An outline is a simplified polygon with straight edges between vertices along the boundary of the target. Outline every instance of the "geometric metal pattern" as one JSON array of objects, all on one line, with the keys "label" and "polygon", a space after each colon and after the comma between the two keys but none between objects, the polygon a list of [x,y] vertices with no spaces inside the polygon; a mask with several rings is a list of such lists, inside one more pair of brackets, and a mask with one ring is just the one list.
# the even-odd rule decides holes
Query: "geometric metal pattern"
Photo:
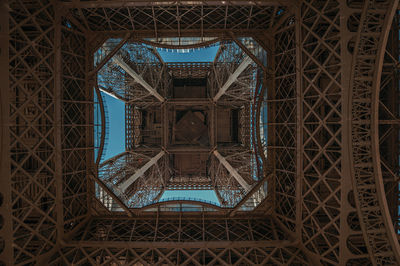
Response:
[{"label": "geometric metal pattern", "polygon": [[353,176],[355,199],[361,226],[371,260],[375,264],[394,264],[400,260],[400,255],[395,251],[400,249],[397,237],[393,227],[385,196],[379,157],[374,155],[379,153],[379,134],[372,134],[378,131],[378,114],[379,92],[382,64],[389,31],[398,2],[393,0],[378,4],[370,2],[364,4],[361,14],[360,24],[354,48],[354,58],[351,85],[353,89],[352,102],[352,152]]},{"label": "geometric metal pattern", "polygon": [[[254,75],[261,75],[252,60],[260,61],[266,55],[258,50],[264,50],[249,39],[241,38],[251,49],[242,50],[237,38],[222,41],[213,63],[165,63],[152,44],[141,44],[139,40],[133,42],[132,38],[108,39],[95,54],[95,70],[99,70],[97,77],[100,90],[124,101],[126,113],[126,149],[134,152],[120,155],[99,165],[97,184],[105,183],[112,191],[110,197],[116,196],[126,203],[123,208],[146,208],[158,201],[167,189],[214,189],[222,208],[234,207],[248,193],[256,182],[262,179],[261,159],[257,154],[255,131],[256,110],[261,98],[258,94],[266,88],[254,79]],[[253,207],[257,206],[266,193],[258,193],[258,197],[251,197],[248,201],[254,200]],[[109,206],[116,206],[106,196],[105,200]],[[223,144],[219,146],[217,134]],[[188,99],[188,93],[195,93]],[[246,208],[252,208],[249,201]],[[99,142],[104,145],[104,137]],[[145,152],[153,153],[150,157]],[[221,149],[222,156],[217,149]],[[197,110],[193,113],[190,109]],[[194,150],[194,154],[189,151]]]},{"label": "geometric metal pattern", "polygon": [[[217,264],[232,265],[396,265],[400,264],[399,229],[399,67],[399,13],[397,0],[377,1],[312,0],[294,1],[205,1],[201,2],[75,1],[30,1],[14,0],[0,5],[0,51],[1,95],[0,264],[77,265]],[[245,129],[249,136],[261,126],[266,132],[254,143],[264,143],[251,151],[263,161],[258,170],[263,178],[268,178],[268,196],[251,212],[243,212],[236,207],[226,212],[215,209],[198,212],[164,212],[151,210],[137,214],[116,199],[117,206],[105,208],[95,195],[100,194],[112,203],[117,194],[98,182],[94,154],[93,89],[96,85],[95,74],[101,65],[93,66],[95,52],[108,40],[115,38],[123,41],[110,44],[110,49],[100,56],[99,63],[132,39],[135,43],[154,42],[166,47],[166,38],[194,37],[206,43],[221,42],[228,39],[246,53],[263,72],[256,79],[259,89],[256,99],[266,105],[268,122],[262,126],[258,120]],[[232,91],[221,99],[233,105],[246,100]],[[233,152],[224,151],[228,165],[235,165],[236,158]],[[267,64],[252,44],[267,50]],[[249,171],[238,168],[238,174],[245,180]],[[261,110],[244,110],[259,118]],[[223,70],[222,65],[220,72],[233,73],[234,69]],[[138,168],[153,156],[147,156]],[[245,196],[238,206],[250,199]]]},{"label": "geometric metal pattern", "polygon": [[[298,249],[291,247],[295,242],[288,240],[283,240],[284,236],[275,230],[276,224],[269,218],[262,217],[253,219],[243,218],[227,219],[222,217],[206,218],[199,216],[189,218],[173,219],[150,219],[146,217],[132,220],[120,219],[100,219],[92,220],[83,232],[90,232],[80,234],[64,247],[63,252],[55,257],[58,264],[84,264],[88,263],[95,264],[124,264],[128,262],[132,264],[146,265],[147,263],[176,265],[181,264],[255,264],[283,264],[287,263],[300,264],[307,264],[304,255]],[[114,253],[113,249],[119,249],[118,254]],[[185,243],[185,249],[180,243]]]}]

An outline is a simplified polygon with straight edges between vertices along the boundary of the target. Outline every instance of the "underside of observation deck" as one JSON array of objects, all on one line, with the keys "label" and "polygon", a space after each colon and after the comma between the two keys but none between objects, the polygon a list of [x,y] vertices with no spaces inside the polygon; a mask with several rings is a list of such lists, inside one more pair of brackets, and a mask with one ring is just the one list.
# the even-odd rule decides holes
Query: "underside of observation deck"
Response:
[{"label": "underside of observation deck", "polygon": [[[262,108],[267,109],[265,101],[267,91],[266,84],[270,76],[266,74],[267,52],[250,37],[240,39],[244,46],[254,51],[244,50],[240,48],[239,39],[210,37],[207,44],[219,47],[215,57],[211,62],[164,62],[156,48],[160,44],[148,41],[142,43],[129,37],[108,39],[95,53],[95,65],[102,66],[97,73],[96,93],[100,95],[99,90],[125,102],[126,143],[125,152],[96,165],[98,183],[103,182],[112,192],[108,193],[100,188],[96,190],[98,197],[110,211],[120,209],[115,198],[125,202],[124,208],[134,208],[137,213],[142,208],[157,202],[166,191],[175,190],[214,190],[221,208],[231,212],[235,208],[242,210],[253,210],[263,201],[273,203],[266,199],[268,194],[268,184],[272,179],[264,165],[266,161],[267,151],[263,144],[269,131],[260,132],[260,123],[266,126],[267,112],[263,112],[264,116],[258,118]],[[163,37],[163,41],[176,42],[190,42],[199,47],[205,43],[199,38],[181,37],[177,39]],[[100,136],[99,157],[105,144]],[[255,62],[248,56],[253,55]]]},{"label": "underside of observation deck", "polygon": [[[1,142],[0,215],[0,264],[11,265],[193,265],[400,265],[399,228],[399,13],[397,0],[367,1],[358,0],[162,1],[36,1],[14,0],[0,3]],[[102,162],[101,156],[106,138],[106,115],[101,91],[125,102],[125,152]],[[213,62],[164,63],[156,49],[195,49],[217,44],[219,49]],[[163,191],[201,189],[214,190],[218,196],[219,204],[186,199],[160,200]],[[95,121],[95,107],[101,110],[101,124]]]}]

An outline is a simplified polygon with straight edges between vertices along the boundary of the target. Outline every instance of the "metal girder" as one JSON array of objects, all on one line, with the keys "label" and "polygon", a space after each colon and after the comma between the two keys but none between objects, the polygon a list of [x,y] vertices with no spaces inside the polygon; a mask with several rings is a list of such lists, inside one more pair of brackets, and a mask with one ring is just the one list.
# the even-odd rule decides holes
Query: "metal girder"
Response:
[{"label": "metal girder", "polygon": [[133,35],[130,33],[126,33],[123,39],[103,58],[89,74],[89,75],[93,75],[95,74],[109,61],[131,37]]},{"label": "metal girder", "polygon": [[57,194],[56,198],[57,220],[57,231],[58,241],[60,241],[64,236],[63,224],[64,222],[62,202],[63,202],[62,189],[63,184],[62,179],[62,139],[62,116],[61,112],[62,90],[62,77],[61,38],[61,13],[59,9],[55,16],[57,17],[55,29],[55,45],[56,49],[55,54],[55,64],[54,68],[55,72],[55,136],[55,174]]},{"label": "metal girder", "polygon": [[244,247],[251,248],[272,247],[277,248],[290,247],[297,243],[296,242],[287,240],[272,240],[268,241],[213,241],[173,242],[155,242],[137,241],[133,242],[113,241],[70,241],[65,247],[97,247],[134,248],[175,248],[198,249],[207,248],[211,249],[220,248],[235,248]]},{"label": "metal girder", "polygon": [[164,102],[165,101],[164,97],[163,97],[153,88],[139,75],[129,66],[123,61],[123,59],[118,56],[114,56],[113,58],[114,62],[115,62],[123,69],[137,82],[141,85],[152,95],[157,98],[160,102]]},{"label": "metal girder", "polygon": [[[84,25],[88,25],[89,31],[106,33],[112,31],[122,34],[134,31],[136,37],[143,38],[176,37],[204,37],[227,36],[227,29],[233,32],[238,36],[250,36],[258,34],[263,34],[270,28],[274,26],[280,19],[287,9],[284,5],[272,6],[268,4],[264,5],[260,1],[254,2],[243,1],[239,2],[230,2],[223,3],[223,6],[215,5],[207,5],[204,1],[194,2],[185,2],[187,5],[182,2],[173,2],[169,1],[164,4],[160,2],[156,4],[146,2],[146,6],[140,5],[135,5],[135,2],[127,1],[120,5],[105,1],[88,6],[83,2],[64,3],[70,6],[70,11],[73,15],[74,19]],[[113,13],[113,17],[106,14],[110,12]],[[166,11],[170,15],[162,16]],[[246,21],[242,20],[243,16],[247,17]]]},{"label": "metal girder", "polygon": [[262,69],[265,71],[267,71],[266,67],[263,64],[242,42],[238,40],[232,32],[230,32],[230,34],[233,40],[247,55],[249,57]]},{"label": "metal girder", "polygon": [[[165,186],[165,180],[169,178],[169,171],[168,158],[165,156],[159,159],[157,163],[149,166],[149,163],[144,167],[145,164],[149,162],[156,152],[159,152],[159,147],[158,150],[139,151],[138,149],[126,151],[102,163],[98,170],[99,179],[103,181],[110,189],[114,193],[119,196],[122,202],[129,208],[139,208],[151,204],[160,194]],[[103,193],[99,198],[108,209],[113,209],[115,205],[110,197]],[[128,185],[129,179],[126,184],[127,188],[121,189],[120,184],[123,184],[130,177],[136,180]],[[102,193],[98,188],[97,193]],[[142,170],[143,174],[139,175]]]},{"label": "metal girder", "polygon": [[236,169],[232,167],[226,159],[216,150],[215,149],[213,153],[218,159],[225,167],[229,172],[243,188],[247,191],[248,191],[252,188],[251,187],[242,177],[237,171]]},{"label": "metal girder", "polygon": [[228,89],[237,79],[242,72],[247,68],[247,66],[251,64],[252,60],[250,57],[246,56],[234,72],[230,75],[228,79],[225,83],[220,89],[213,99],[214,102],[218,101],[218,100]]},{"label": "metal girder", "polygon": [[113,194],[115,193],[109,189],[103,182],[103,181],[93,175],[89,175],[89,177],[101,187],[112,199],[113,200],[126,212],[129,217],[132,217],[133,215],[132,211],[119,199],[117,195]]},{"label": "metal girder", "polygon": [[[387,264],[400,264],[400,249],[397,234],[394,230],[388,207],[383,183],[379,152],[378,118],[379,98],[379,93],[382,71],[382,67],[389,32],[398,3],[398,0],[392,0],[379,5],[369,1],[365,2],[361,14],[361,22],[357,32],[353,58],[354,61],[350,85],[352,90],[351,104],[352,120],[351,134],[352,142],[352,159],[351,163],[355,200],[357,211],[361,221],[361,227],[371,260],[372,265]],[[376,27],[377,22],[381,27]],[[367,76],[372,72],[373,76]],[[373,56],[370,51],[374,51]]]},{"label": "metal girder", "polygon": [[[397,217],[398,200],[389,204],[387,194],[398,194],[398,170],[389,166],[386,158],[392,157],[397,168],[396,151],[388,155],[380,146],[393,130],[389,144],[398,150],[398,116],[390,114],[380,119],[379,112],[393,112],[398,109],[397,103],[381,103],[379,87],[388,87],[386,78],[380,85],[382,62],[386,62],[385,45],[396,1],[303,0],[294,16],[277,4],[269,10],[266,6],[270,1],[231,1],[195,2],[163,2],[157,6],[155,2],[133,1],[73,1],[59,4],[71,8],[71,14],[58,19],[56,1],[10,1],[9,6],[2,5],[1,34],[10,36],[1,41],[2,76],[5,81],[1,90],[2,154],[1,165],[3,202],[0,207],[4,223],[0,230],[5,243],[0,259],[9,264],[45,264],[37,258],[49,258],[49,264],[130,264],[134,261],[144,264],[202,264],[319,265],[399,264],[397,229],[393,229],[390,211]],[[232,31],[243,36],[268,31],[274,33],[273,62],[273,86],[268,87],[268,137],[263,148],[273,152],[268,161],[274,172],[272,205],[278,226],[255,221],[253,216],[247,221],[221,220],[216,212],[202,213],[189,222],[183,218],[190,214],[158,212],[139,219],[101,217],[81,230],[89,216],[97,213],[92,200],[94,183],[87,179],[87,171],[93,169],[91,135],[92,89],[88,75],[92,69],[93,57],[83,45],[92,31],[99,31],[110,36],[120,36],[133,30],[140,36],[160,37],[164,35],[177,37],[217,35]],[[218,165],[238,191],[237,180],[221,161]],[[153,180],[146,179],[149,190],[161,184],[157,170],[152,173]],[[393,81],[392,88],[398,88],[398,76],[392,73],[398,64],[385,67]],[[147,169],[167,168],[168,162]],[[237,167],[238,174],[244,180],[247,176]],[[189,15],[182,13],[181,3]],[[392,105],[390,110],[385,110],[385,104]],[[74,238],[60,239],[63,234]],[[398,47],[398,34],[394,40]],[[227,158],[233,167],[232,157]],[[165,214],[166,220],[158,219]]]},{"label": "metal girder", "polygon": [[10,104],[12,100],[9,88],[12,83],[10,79],[9,64],[9,39],[5,36],[9,36],[9,14],[8,8],[4,3],[0,7],[0,34],[5,37],[0,38],[0,76],[2,81],[0,84],[0,121],[1,125],[0,130],[0,143],[1,147],[0,160],[0,174],[2,178],[0,178],[0,195],[2,203],[0,206],[0,215],[2,219],[2,227],[0,233],[2,237],[2,246],[3,252],[0,253],[0,260],[7,264],[12,265],[15,252],[13,250],[14,243],[13,242],[13,233],[12,200],[11,194],[12,190],[11,170],[10,165],[11,161],[10,156],[11,155],[10,148],[11,141],[10,134],[10,129],[5,125],[10,125]]},{"label": "metal girder", "polygon": [[[299,142],[296,146],[294,155],[297,159],[296,173],[294,181],[295,190],[285,193],[296,198],[292,219],[295,226],[291,229],[298,236],[303,238],[302,243],[307,246],[312,257],[322,264],[346,264],[348,259],[352,259],[351,252],[347,251],[346,241],[350,242],[355,246],[363,244],[362,240],[349,238],[349,226],[346,221],[349,215],[355,209],[350,209],[346,192],[350,191],[348,162],[343,155],[341,149],[345,150],[345,144],[346,138],[340,138],[336,135],[344,129],[341,120],[345,120],[348,114],[344,113],[346,100],[345,95],[348,90],[345,85],[346,79],[349,74],[349,63],[351,56],[346,53],[348,49],[339,49],[349,37],[342,39],[347,33],[344,31],[346,19],[337,19],[338,16],[343,16],[347,13],[342,8],[347,4],[333,1],[326,1],[316,10],[311,1],[304,1],[296,12],[295,28],[296,86],[295,91],[297,113],[295,131],[295,136]],[[308,49],[306,39],[311,35],[328,56],[322,58],[318,57],[319,49]],[[322,245],[339,248],[328,255],[322,254],[318,248]],[[329,232],[326,228],[334,228],[342,233],[336,238],[328,238]],[[319,30],[325,22],[322,18],[329,17],[329,28],[322,34]],[[324,38],[328,35],[337,38],[338,42],[330,43]],[[314,226],[317,219],[318,228],[306,234],[306,229]],[[333,5],[337,8],[335,13],[329,13]],[[334,209],[334,213],[326,211],[326,207]],[[333,132],[329,131],[331,125],[337,129]],[[313,145],[319,147],[318,151],[313,151]],[[342,68],[333,67],[340,62]],[[328,239],[325,243],[317,239]],[[346,187],[338,186],[338,181]],[[314,203],[325,201],[320,205]],[[317,134],[322,130],[324,134]],[[318,99],[316,104],[313,99]],[[317,170],[319,175],[314,175]]]},{"label": "metal girder", "polygon": [[107,89],[103,87],[99,87],[99,90],[104,93],[118,100],[120,100],[124,102],[127,100],[125,99],[117,94],[118,93],[113,92],[111,89]]},{"label": "metal girder", "polygon": [[[66,264],[99,263],[95,255],[102,251],[107,251],[102,259],[108,263],[127,263],[134,259],[147,262],[174,264],[194,264],[198,263],[209,264],[214,262],[220,264],[233,264],[233,262],[249,264],[259,264],[263,265],[280,263],[305,265],[309,263],[302,252],[294,246],[298,244],[296,240],[279,239],[279,227],[270,217],[234,218],[227,219],[226,217],[215,218],[198,215],[191,217],[182,217],[175,219],[157,217],[143,217],[135,219],[98,217],[94,218],[81,232],[78,237],[66,244],[66,249],[61,251],[61,255],[56,257],[58,262]],[[83,256],[74,256],[75,252],[82,252]],[[129,252],[130,256],[125,256]]]},{"label": "metal girder", "polygon": [[142,167],[135,172],[135,174],[128,178],[125,182],[118,186],[118,188],[122,191],[124,191],[133,183],[140,177],[152,166],[157,163],[157,162],[165,153],[164,151],[160,151],[157,155],[150,159],[150,161],[148,162]]},{"label": "metal girder", "polygon": [[[108,1],[74,1],[70,3],[66,2],[62,3],[64,6],[71,8],[83,8],[106,7],[119,7],[124,6],[129,7],[152,6],[167,6],[175,4],[175,2],[169,0],[155,1],[157,2],[140,0],[138,1],[129,1],[119,0],[110,2]],[[251,5],[270,6],[274,6],[289,5],[296,1],[286,0],[273,0],[249,1],[238,0],[236,1],[229,1],[229,5],[245,5],[253,6]],[[180,5],[222,5],[222,6],[226,4],[226,1],[221,1],[210,0],[206,1],[180,1]]]},{"label": "metal girder", "polygon": [[[168,265],[183,264],[201,264],[201,262],[209,264],[231,265],[233,261],[238,261],[242,264],[253,265],[251,264],[266,265],[278,265],[283,264],[310,265],[310,263],[299,249],[290,247],[285,248],[271,247],[249,247],[243,246],[241,247],[207,248],[176,248],[172,247],[158,248],[135,248],[123,247],[119,248],[105,247],[99,247],[95,248],[89,247],[66,247],[61,249],[55,262],[62,264],[88,264],[97,265],[99,260],[103,260],[107,262],[125,264],[131,262],[132,260],[137,261],[149,262],[152,264],[159,263]],[[108,254],[100,256],[100,259],[92,254]],[[76,254],[89,254],[82,256],[73,256]],[[126,254],[134,254],[132,255],[124,255]]]}]

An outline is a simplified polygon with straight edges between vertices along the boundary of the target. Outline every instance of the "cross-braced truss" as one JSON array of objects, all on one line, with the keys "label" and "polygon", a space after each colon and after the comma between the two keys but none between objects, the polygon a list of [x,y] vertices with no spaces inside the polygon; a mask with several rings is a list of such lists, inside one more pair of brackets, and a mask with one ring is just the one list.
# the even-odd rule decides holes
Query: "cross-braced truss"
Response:
[{"label": "cross-braced truss", "polygon": [[[126,43],[120,47],[116,46],[109,50],[106,55],[113,53],[114,49],[119,51],[113,55],[112,60],[106,56],[97,56],[102,58],[102,61],[109,60],[98,72],[98,83],[100,88],[104,91],[113,95],[117,98],[122,100],[129,104],[134,104],[142,106],[151,105],[154,101],[154,97],[163,102],[163,96],[165,96],[170,78],[166,72],[166,67],[155,49],[141,44],[129,42],[123,40],[119,42],[125,41]],[[115,40],[111,39],[106,42],[99,51],[109,47],[108,42]]]},{"label": "cross-braced truss", "polygon": [[[289,1],[205,1],[199,2],[81,1],[29,1],[15,0],[0,4],[0,30],[2,35],[0,57],[2,79],[1,96],[0,262],[9,265],[43,264],[64,265],[145,265],[149,264],[246,265],[400,265],[400,250],[398,242],[399,218],[399,114],[398,110],[399,68],[398,0],[374,1],[315,0]],[[164,103],[171,85],[170,74],[151,43],[164,48],[195,48],[216,43],[221,44],[215,63],[206,66],[196,66],[199,74],[210,70],[209,95],[221,106],[233,106],[242,117],[237,149],[223,149],[210,144],[207,174],[212,175],[206,186],[216,188],[220,202],[230,202],[231,208],[217,208],[204,204],[202,213],[185,212],[185,203],[177,201],[178,211],[161,203],[138,214],[132,207],[145,205],[167,186],[166,177],[172,174],[170,161],[161,147],[170,136],[166,131],[158,144],[138,151],[141,135],[138,119],[127,130],[134,138],[127,143],[128,151],[97,168],[94,158],[93,90],[97,84],[96,76],[99,71],[116,86],[98,88],[130,102],[125,112],[134,120],[143,108]],[[123,54],[124,47],[135,46],[131,53]],[[201,112],[212,114],[212,103]],[[131,199],[121,199],[121,194],[131,194]],[[146,65],[138,63],[145,54]]]},{"label": "cross-braced truss", "polygon": [[[284,235],[277,230],[278,225],[270,218],[265,217],[252,219],[241,218],[229,219],[216,217],[211,219],[198,216],[184,219],[172,219],[156,217],[130,220],[122,219],[100,219],[92,220],[82,232],[65,247],[62,252],[54,257],[56,263],[69,264],[74,262],[80,264],[90,263],[95,264],[149,264],[161,265],[166,263],[170,265],[191,264],[233,264],[238,265],[247,264],[303,264],[308,263],[304,255],[300,250],[293,247],[295,243],[289,240],[284,240]],[[178,243],[185,243],[186,248],[182,248]]]},{"label": "cross-braced truss", "polygon": [[[103,91],[125,102],[126,124],[126,150],[132,151],[140,157],[142,148],[165,151],[163,168],[158,166],[156,157],[150,160],[145,153],[140,167],[135,166],[123,156],[100,165],[97,183],[108,185],[112,191],[111,194],[121,198],[127,208],[132,207],[138,208],[155,203],[166,189],[214,189],[218,196],[222,207],[233,207],[247,195],[258,180],[263,179],[263,166],[265,155],[258,156],[259,144],[257,119],[262,101],[260,96],[265,90],[262,75],[265,65],[265,51],[251,38],[237,38],[233,35],[224,41],[212,40],[213,44],[219,44],[219,50],[213,62],[199,63],[164,63],[155,47],[157,43],[153,41],[135,41],[129,33],[121,39],[107,39],[94,54],[95,65],[90,74],[97,74],[96,94]],[[204,123],[210,126],[207,134],[200,144],[203,148],[203,154],[190,158],[203,162],[196,166],[201,173],[187,173],[187,169],[182,168],[182,155],[176,154],[177,151],[188,151],[189,146],[182,146],[182,134],[177,131],[180,123],[176,123],[183,113],[190,109],[197,110],[197,115],[204,116]],[[221,110],[227,111],[233,121],[230,135],[238,135],[223,145],[226,152],[231,153],[226,158],[218,153],[218,138],[214,130],[223,131],[218,136],[224,135],[224,129],[217,127],[228,117],[216,117]],[[105,187],[98,187],[98,195],[109,210],[117,206]],[[260,186],[257,197],[252,197],[254,208],[267,196]],[[203,92],[195,94],[199,99],[184,98],[180,90],[192,93],[203,88]],[[216,149],[219,164],[204,162],[213,158],[209,155]],[[104,145],[104,134],[100,134],[96,142]],[[199,42],[198,47],[206,44]],[[227,173],[224,180],[222,173]],[[232,194],[229,190],[239,192]],[[100,156],[103,149],[99,148]],[[230,181],[228,186],[224,181]],[[181,39],[174,41],[180,43]],[[248,203],[247,208],[252,204]]]}]

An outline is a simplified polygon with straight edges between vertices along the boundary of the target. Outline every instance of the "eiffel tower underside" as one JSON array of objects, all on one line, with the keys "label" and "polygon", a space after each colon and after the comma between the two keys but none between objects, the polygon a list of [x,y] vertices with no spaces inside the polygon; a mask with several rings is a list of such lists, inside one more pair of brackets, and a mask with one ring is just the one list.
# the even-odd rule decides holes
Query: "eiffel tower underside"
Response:
[{"label": "eiffel tower underside", "polygon": [[[398,0],[319,0],[199,1],[12,0],[0,2],[0,120],[0,265],[365,265],[400,265],[399,226],[399,185],[400,95],[399,18]],[[106,93],[125,102],[125,151],[108,160],[101,160],[107,137],[107,114],[101,93]],[[214,62],[165,63],[157,51],[162,49],[190,51],[210,46],[219,46]],[[178,198],[163,201],[160,197],[166,191],[193,189],[213,190],[220,204]]]}]

